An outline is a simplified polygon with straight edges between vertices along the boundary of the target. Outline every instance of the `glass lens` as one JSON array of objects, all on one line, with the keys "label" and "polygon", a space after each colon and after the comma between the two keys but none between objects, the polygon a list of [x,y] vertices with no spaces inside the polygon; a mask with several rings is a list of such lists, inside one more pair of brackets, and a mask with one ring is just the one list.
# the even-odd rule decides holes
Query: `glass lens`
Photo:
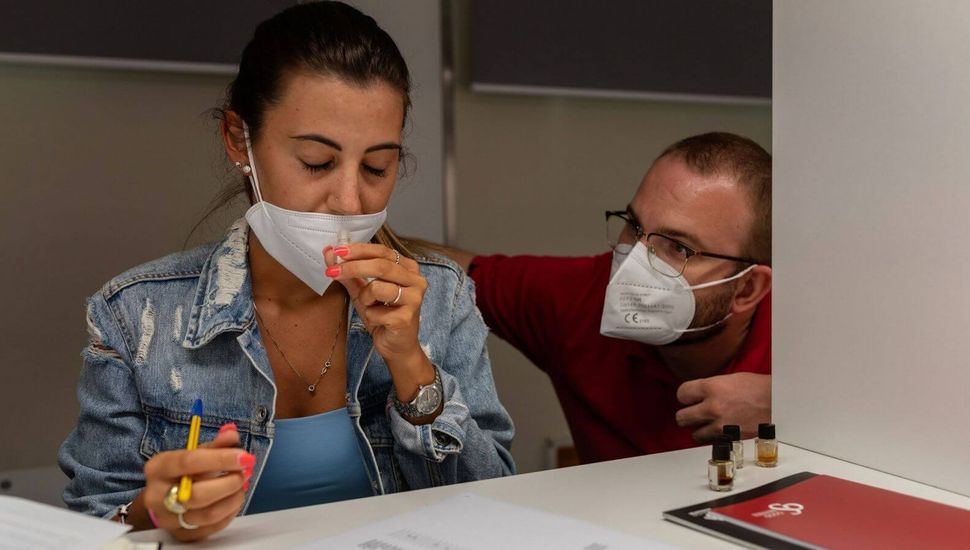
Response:
[{"label": "glass lens", "polygon": [[610,215],[607,219],[607,240],[610,247],[616,249],[618,245],[628,245],[620,248],[627,252],[635,243],[635,234],[633,229],[627,221],[617,215]]},{"label": "glass lens", "polygon": [[663,275],[671,277],[678,277],[683,271],[689,258],[689,254],[688,250],[678,243],[661,235],[653,234],[647,238],[648,260],[652,268]]}]

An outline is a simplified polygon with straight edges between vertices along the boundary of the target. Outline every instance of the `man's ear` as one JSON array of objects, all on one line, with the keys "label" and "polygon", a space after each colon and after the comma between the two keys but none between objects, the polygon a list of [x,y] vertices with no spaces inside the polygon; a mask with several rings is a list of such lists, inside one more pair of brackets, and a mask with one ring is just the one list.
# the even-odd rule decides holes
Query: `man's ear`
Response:
[{"label": "man's ear", "polygon": [[220,126],[220,130],[227,156],[230,162],[246,165],[249,163],[246,145],[242,119],[238,114],[233,111],[226,111]]},{"label": "man's ear", "polygon": [[738,285],[731,311],[736,315],[751,312],[756,309],[760,302],[771,290],[772,276],[772,267],[758,264],[746,276],[742,277]]}]

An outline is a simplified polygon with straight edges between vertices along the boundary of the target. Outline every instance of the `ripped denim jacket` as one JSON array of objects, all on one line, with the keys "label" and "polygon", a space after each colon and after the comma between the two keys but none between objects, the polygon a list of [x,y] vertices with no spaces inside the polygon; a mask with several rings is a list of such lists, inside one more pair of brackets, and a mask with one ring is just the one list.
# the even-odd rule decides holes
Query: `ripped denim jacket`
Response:
[{"label": "ripped denim jacket", "polygon": [[[110,281],[88,301],[89,344],[82,352],[84,363],[78,386],[80,411],[77,425],[59,450],[59,464],[70,479],[63,497],[71,509],[110,518],[119,506],[133,500],[144,485],[143,466],[155,453],[184,447],[189,427],[189,412],[195,398],[205,397],[201,441],[213,439],[222,424],[233,421],[238,427],[241,447],[258,458],[242,513],[246,510],[272,446],[276,387],[254,314],[247,254],[248,229],[243,219],[234,224],[222,242],[169,256],[134,268]],[[347,370],[347,406],[375,495],[514,474],[514,465],[509,450],[514,431],[510,417],[497,398],[485,344],[487,330],[474,303],[473,284],[455,264],[435,256],[417,259],[428,286],[421,311],[420,344],[440,371],[444,392],[444,410],[430,425],[414,426],[388,405],[392,382],[387,369],[353,307],[348,315]]]}]

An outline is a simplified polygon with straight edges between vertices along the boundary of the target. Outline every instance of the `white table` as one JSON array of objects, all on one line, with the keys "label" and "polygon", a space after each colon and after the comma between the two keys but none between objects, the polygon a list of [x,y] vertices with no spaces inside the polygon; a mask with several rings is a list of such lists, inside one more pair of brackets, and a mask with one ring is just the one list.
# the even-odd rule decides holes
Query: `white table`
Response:
[{"label": "white table", "polygon": [[[664,520],[661,515],[664,510],[690,505],[730,494],[710,491],[706,484],[707,460],[710,456],[710,447],[693,449],[457,485],[254,515],[237,518],[230,527],[205,542],[182,546],[162,532],[151,531],[129,534],[128,539],[140,541],[163,540],[165,548],[285,548],[351,529],[432,503],[453,495],[469,492],[512,503],[585,520],[604,527],[689,548],[737,548],[731,544]],[[787,445],[780,445],[778,468],[760,468],[753,464],[754,443],[750,440],[745,442],[746,463],[736,479],[734,492],[746,490],[794,473],[806,471],[832,475],[963,508],[970,509],[970,498]]]}]

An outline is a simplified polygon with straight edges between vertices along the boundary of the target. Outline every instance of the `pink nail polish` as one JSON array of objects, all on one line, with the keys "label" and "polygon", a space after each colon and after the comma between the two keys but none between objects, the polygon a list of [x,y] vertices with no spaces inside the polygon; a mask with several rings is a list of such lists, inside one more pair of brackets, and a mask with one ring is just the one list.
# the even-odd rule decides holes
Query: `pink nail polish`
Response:
[{"label": "pink nail polish", "polygon": [[344,246],[340,246],[334,249],[334,254],[339,257],[344,257],[348,255],[350,251],[348,247]]},{"label": "pink nail polish", "polygon": [[325,254],[333,250],[333,246],[329,245],[323,249],[323,253]]},{"label": "pink nail polish", "polygon": [[332,266],[328,267],[325,273],[328,277],[334,278],[340,275],[341,271],[341,266],[337,265],[338,266]]},{"label": "pink nail polish", "polygon": [[159,522],[158,524],[157,518],[153,510],[149,509],[148,510],[148,514],[151,522],[154,527],[157,528],[159,527]]},{"label": "pink nail polish", "polygon": [[252,470],[256,462],[256,457],[249,453],[244,453],[239,456],[239,464],[245,469]]},{"label": "pink nail polish", "polygon": [[230,422],[223,425],[219,428],[219,432],[220,434],[224,432],[232,430],[232,431],[236,431],[238,429],[236,424],[234,422]]},{"label": "pink nail polish", "polygon": [[250,484],[249,480],[248,479],[244,481],[243,488],[244,492],[249,490]]}]

